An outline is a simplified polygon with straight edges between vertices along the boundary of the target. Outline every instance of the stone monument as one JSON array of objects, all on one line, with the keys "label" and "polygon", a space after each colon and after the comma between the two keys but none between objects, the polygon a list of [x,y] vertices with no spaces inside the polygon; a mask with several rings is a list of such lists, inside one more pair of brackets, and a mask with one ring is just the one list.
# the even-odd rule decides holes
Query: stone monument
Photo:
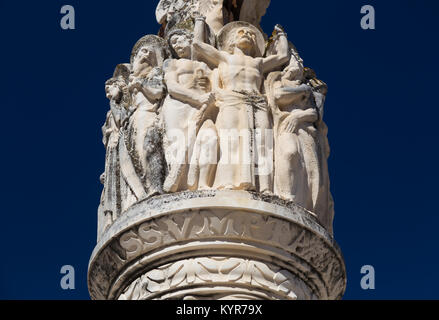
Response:
[{"label": "stone monument", "polygon": [[281,26],[277,25],[269,38],[258,25],[269,4],[270,0],[160,0],[155,16],[162,27],[157,35],[145,35],[134,46],[129,63],[118,65],[105,87],[110,106],[103,130],[106,158],[105,171],[102,175],[103,190],[98,212],[98,242],[90,260],[88,275],[89,292],[93,299],[145,300],[154,299],[248,299],[342,299],[346,285],[346,271],[342,255],[333,237],[334,208],[330,190],[327,162],[329,147],[323,111],[327,88],[303,62]]}]

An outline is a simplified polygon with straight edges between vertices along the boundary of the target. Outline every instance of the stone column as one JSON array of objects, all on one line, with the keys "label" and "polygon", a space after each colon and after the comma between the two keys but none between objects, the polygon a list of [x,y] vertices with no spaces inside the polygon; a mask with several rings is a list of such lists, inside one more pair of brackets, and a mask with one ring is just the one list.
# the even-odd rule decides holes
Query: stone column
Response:
[{"label": "stone column", "polygon": [[[208,25],[220,21],[199,16],[201,9],[216,7],[208,0],[161,0],[157,10],[157,18],[163,25],[160,36],[143,36],[134,47],[130,64],[118,65],[113,77],[106,84],[107,96],[110,100],[110,110],[103,128],[104,142],[107,152],[105,171],[101,178],[104,188],[98,212],[98,242],[91,256],[88,273],[89,291],[92,299],[147,300],[158,299],[296,300],[341,299],[346,287],[346,272],[342,254],[333,237],[332,229],[333,207],[326,162],[329,152],[323,115],[326,86],[311,69],[305,68],[294,46],[286,41],[286,34],[279,25],[266,45],[264,36],[259,30],[259,20],[269,5],[269,0],[238,0],[239,7],[233,8],[233,1],[223,3],[228,7],[218,11],[231,16],[225,27]],[[220,145],[203,142],[202,128],[207,128],[221,139],[220,129],[230,124],[210,109],[230,108],[231,103],[236,110],[245,110],[255,121],[242,127],[253,136],[256,129],[273,130],[274,147],[264,154],[264,159],[273,159],[273,171],[263,176],[255,172],[252,184],[242,185],[239,166],[231,184],[214,182],[224,178],[221,171],[212,163],[202,174],[202,164],[170,164],[168,136],[174,122],[186,131],[181,134],[198,147],[188,146],[181,149],[189,153],[197,149],[199,161],[204,151],[217,149],[222,152]],[[222,59],[253,66],[252,79],[263,85],[250,92],[229,90],[224,78],[220,89],[214,79],[232,70],[218,63]],[[238,32],[255,41],[253,50],[248,49]],[[193,69],[195,77],[189,79],[191,86],[185,84],[182,75]],[[237,77],[234,83],[248,87],[249,78]],[[251,156],[259,151],[256,138],[249,147]],[[174,181],[175,190],[166,189],[166,179]],[[192,183],[188,181],[204,174],[203,182]],[[192,136],[185,122],[195,124]],[[264,120],[265,114],[274,120],[272,126]],[[245,21],[233,22],[233,17],[245,17]],[[254,11],[238,12],[251,5]],[[234,43],[229,40],[234,36],[239,38]],[[196,51],[196,55],[188,48],[190,44]],[[216,58],[203,58],[207,53]],[[195,38],[190,37],[195,27]]]}]

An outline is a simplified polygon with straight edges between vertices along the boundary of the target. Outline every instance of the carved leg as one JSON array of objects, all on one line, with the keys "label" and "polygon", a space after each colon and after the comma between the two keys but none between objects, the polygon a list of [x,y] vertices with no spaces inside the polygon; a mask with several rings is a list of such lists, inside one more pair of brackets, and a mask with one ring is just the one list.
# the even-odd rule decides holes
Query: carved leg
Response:
[{"label": "carved leg", "polygon": [[215,189],[239,189],[241,181],[240,148],[240,131],[236,128],[240,128],[241,123],[240,118],[239,108],[231,107],[223,107],[220,111],[217,119],[216,126],[219,135],[220,149],[220,159],[218,163],[214,186]]},{"label": "carved leg", "polygon": [[316,213],[316,207],[318,203],[320,193],[322,192],[321,187],[321,179],[320,166],[318,152],[316,143],[311,131],[312,128],[306,129],[308,130],[299,129],[298,134],[299,141],[302,157],[302,159],[307,178],[302,184],[305,189],[306,185],[308,189],[308,193],[306,196],[306,201],[304,198],[304,207],[309,210]]},{"label": "carved leg", "polygon": [[206,190],[211,188],[214,180],[218,154],[218,135],[214,124],[211,120],[207,120],[203,125],[200,131],[199,136],[201,141],[200,145],[199,164],[199,184],[198,188],[201,190]]},{"label": "carved leg", "polygon": [[255,173],[259,182],[259,192],[269,194],[271,194],[273,190],[273,133],[272,131],[268,112],[260,110],[255,112],[255,123],[256,127],[255,136],[255,160],[256,168]]},{"label": "carved leg", "polygon": [[164,184],[163,188],[165,192],[177,192],[180,186],[180,182],[183,176],[186,169],[186,154],[187,150],[186,145],[186,136],[182,133],[186,132],[182,129],[176,128],[167,132],[167,139],[168,145],[165,156],[166,157],[166,161],[169,167],[169,171]]},{"label": "carved leg", "polygon": [[294,134],[288,133],[281,133],[277,140],[276,157],[276,174],[275,179],[276,187],[276,191],[280,197],[286,200],[293,201],[300,205],[304,206],[303,195],[307,193],[301,190],[301,184],[303,172],[301,161],[298,137]]}]

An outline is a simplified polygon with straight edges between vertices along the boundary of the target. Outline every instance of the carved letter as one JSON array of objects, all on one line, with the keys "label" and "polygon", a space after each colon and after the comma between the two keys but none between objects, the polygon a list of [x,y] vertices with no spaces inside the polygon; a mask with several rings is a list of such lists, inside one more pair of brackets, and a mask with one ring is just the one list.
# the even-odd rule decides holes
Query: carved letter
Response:
[{"label": "carved letter", "polygon": [[137,234],[132,231],[125,233],[120,239],[120,244],[122,248],[126,250],[126,254],[128,259],[130,259],[130,258],[138,255],[142,249],[142,243],[138,237]]}]

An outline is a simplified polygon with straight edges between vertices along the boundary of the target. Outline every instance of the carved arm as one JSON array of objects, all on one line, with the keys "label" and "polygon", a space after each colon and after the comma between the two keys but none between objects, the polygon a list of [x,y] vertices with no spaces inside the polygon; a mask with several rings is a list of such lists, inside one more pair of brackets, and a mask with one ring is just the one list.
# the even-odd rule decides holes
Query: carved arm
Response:
[{"label": "carved arm", "polygon": [[150,81],[143,81],[142,85],[140,86],[140,90],[148,99],[153,101],[157,101],[163,98],[165,92],[165,88],[164,84],[152,85],[148,83]]},{"label": "carved arm", "polygon": [[287,38],[286,33],[282,30],[280,26],[276,26],[277,36],[278,34],[277,45],[277,54],[269,56],[263,59],[263,72],[266,73],[273,71],[288,62],[290,58],[290,52]]},{"label": "carved arm", "polygon": [[278,104],[283,106],[288,105],[290,105],[304,98],[309,97],[309,96],[312,92],[312,88],[307,85],[303,84],[297,87],[282,87],[277,89],[275,93],[275,99],[277,103]]},{"label": "carved arm", "polygon": [[205,23],[206,18],[203,16],[199,15],[195,17],[194,16],[195,21],[194,30],[194,41],[203,42],[205,42],[206,21]]},{"label": "carved arm", "polygon": [[205,100],[203,96],[201,96],[194,91],[183,86],[173,79],[166,79],[166,81],[168,89],[168,93],[174,98],[180,101],[188,103],[198,108],[200,108],[204,103],[203,99],[204,100]]},{"label": "carved arm", "polygon": [[204,104],[209,104],[212,102],[213,98],[211,93],[208,93],[201,95],[197,92],[180,84],[178,80],[178,74],[176,68],[173,67],[173,60],[169,60],[164,64],[165,74],[165,81],[167,86],[168,92],[172,97],[176,99],[190,104],[198,108],[199,108]]},{"label": "carved arm", "polygon": [[199,59],[199,60],[212,65],[218,66],[223,59],[223,57],[220,51],[214,47],[208,44],[204,43],[205,21],[202,17],[197,17],[195,23],[195,27],[194,31],[195,35],[194,40],[192,46],[193,55]]},{"label": "carved arm", "polygon": [[293,110],[285,119],[282,123],[280,130],[284,132],[294,133],[297,131],[299,124],[308,122],[313,123],[318,120],[318,113],[314,108],[310,108],[305,110],[297,109]]},{"label": "carved arm", "polygon": [[298,123],[307,122],[314,122],[318,120],[318,113],[316,109],[313,108],[309,108],[305,110],[297,109],[294,110],[290,113],[290,117],[294,118]]}]

